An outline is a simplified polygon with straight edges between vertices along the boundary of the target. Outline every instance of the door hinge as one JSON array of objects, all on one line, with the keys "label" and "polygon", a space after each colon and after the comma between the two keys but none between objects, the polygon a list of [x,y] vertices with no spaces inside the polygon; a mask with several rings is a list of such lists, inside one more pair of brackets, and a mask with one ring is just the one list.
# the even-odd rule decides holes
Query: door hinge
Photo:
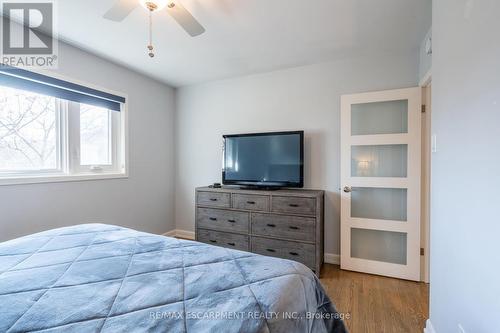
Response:
[{"label": "door hinge", "polygon": [[424,248],[420,248],[420,255],[423,256],[425,255],[425,251]]},{"label": "door hinge", "polygon": [[426,112],[426,105],[422,105],[421,108],[421,112],[424,113]]}]

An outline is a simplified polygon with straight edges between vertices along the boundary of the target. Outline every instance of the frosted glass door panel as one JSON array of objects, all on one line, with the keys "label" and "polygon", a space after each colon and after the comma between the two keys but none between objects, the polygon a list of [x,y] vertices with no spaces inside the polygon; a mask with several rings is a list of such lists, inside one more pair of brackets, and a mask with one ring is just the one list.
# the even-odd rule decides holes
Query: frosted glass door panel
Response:
[{"label": "frosted glass door panel", "polygon": [[381,145],[359,146],[351,146],[351,177],[407,177],[408,145],[397,144],[399,145]]},{"label": "frosted glass door panel", "polygon": [[406,265],[407,261],[407,236],[405,233],[385,231],[365,229],[351,228],[351,256],[356,258],[379,261],[397,264]]},{"label": "frosted glass door panel", "polygon": [[407,189],[383,188],[353,187],[351,194],[351,217],[356,218],[379,219],[384,220],[407,221]]},{"label": "frosted glass door panel", "polygon": [[351,135],[364,135],[387,134],[408,133],[408,100],[399,100],[395,101],[389,101],[358,104],[351,104]]}]

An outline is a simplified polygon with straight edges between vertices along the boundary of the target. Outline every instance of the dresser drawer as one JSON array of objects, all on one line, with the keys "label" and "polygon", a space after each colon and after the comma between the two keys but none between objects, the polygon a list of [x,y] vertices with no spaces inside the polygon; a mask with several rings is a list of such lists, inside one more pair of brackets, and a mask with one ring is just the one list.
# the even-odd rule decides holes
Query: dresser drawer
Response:
[{"label": "dresser drawer", "polygon": [[233,195],[233,208],[240,209],[250,210],[255,211],[269,211],[269,203],[270,201],[269,196],[261,195],[234,194]]},{"label": "dresser drawer", "polygon": [[294,260],[303,264],[314,270],[315,268],[315,246],[311,244],[308,244],[277,240],[259,237],[252,237],[252,252],[264,255]]},{"label": "dresser drawer", "polygon": [[249,251],[249,237],[245,235],[239,235],[230,233],[222,232],[201,229],[197,229],[197,241],[213,245],[239,250],[245,251]]},{"label": "dresser drawer", "polygon": [[249,232],[249,213],[226,210],[221,209],[205,208],[197,208],[197,219],[198,227],[232,232],[247,233]]},{"label": "dresser drawer", "polygon": [[313,242],[315,239],[315,231],[316,219],[307,217],[276,215],[270,214],[252,213],[252,218],[251,222],[252,234],[264,236],[272,236],[290,239]]},{"label": "dresser drawer", "polygon": [[229,208],[230,206],[230,195],[229,193],[207,192],[203,192],[199,191],[198,193],[197,191],[197,196],[196,200],[198,205],[218,207],[224,207]]},{"label": "dresser drawer", "polygon": [[272,212],[288,213],[292,214],[307,215],[316,215],[316,198],[310,198],[283,196],[273,196],[272,201]]}]

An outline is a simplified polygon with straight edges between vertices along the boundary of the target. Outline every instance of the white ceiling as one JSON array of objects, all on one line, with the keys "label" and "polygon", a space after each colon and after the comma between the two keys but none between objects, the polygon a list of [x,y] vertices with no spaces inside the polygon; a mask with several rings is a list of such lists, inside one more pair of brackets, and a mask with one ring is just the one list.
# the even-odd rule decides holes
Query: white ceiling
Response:
[{"label": "white ceiling", "polygon": [[58,28],[60,38],[76,46],[131,68],[173,86],[180,86],[219,79],[338,59],[352,56],[415,52],[431,23],[431,0],[179,0],[198,20],[207,29],[203,35],[193,38],[186,34],[164,10],[154,15],[154,43],[157,57],[150,59],[147,54],[147,12],[140,6],[120,24],[101,18],[116,0],[62,0],[58,2]]}]

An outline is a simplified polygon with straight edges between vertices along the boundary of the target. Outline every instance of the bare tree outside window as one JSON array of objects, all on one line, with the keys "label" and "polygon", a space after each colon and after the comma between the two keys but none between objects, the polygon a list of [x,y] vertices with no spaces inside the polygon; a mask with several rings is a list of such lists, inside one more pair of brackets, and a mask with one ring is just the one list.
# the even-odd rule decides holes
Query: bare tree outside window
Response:
[{"label": "bare tree outside window", "polygon": [[56,98],[6,87],[0,87],[0,171],[46,170],[58,168],[57,155],[57,130]]}]

